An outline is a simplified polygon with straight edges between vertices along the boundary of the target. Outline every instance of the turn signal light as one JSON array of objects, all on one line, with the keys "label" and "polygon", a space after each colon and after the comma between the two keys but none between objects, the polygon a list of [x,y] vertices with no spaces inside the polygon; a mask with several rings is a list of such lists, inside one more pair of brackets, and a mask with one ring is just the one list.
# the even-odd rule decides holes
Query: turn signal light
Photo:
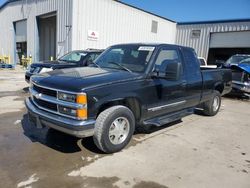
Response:
[{"label": "turn signal light", "polygon": [[[87,105],[87,101],[87,97],[86,94],[78,94],[76,100],[77,103],[80,104]],[[87,106],[86,107],[86,108],[81,109],[77,109],[77,117],[80,119],[87,119]]]},{"label": "turn signal light", "polygon": [[80,119],[87,119],[87,109],[85,108],[83,109],[77,109],[77,117]]},{"label": "turn signal light", "polygon": [[87,96],[84,94],[79,94],[78,96],[77,94],[76,102],[80,104],[87,104]]}]

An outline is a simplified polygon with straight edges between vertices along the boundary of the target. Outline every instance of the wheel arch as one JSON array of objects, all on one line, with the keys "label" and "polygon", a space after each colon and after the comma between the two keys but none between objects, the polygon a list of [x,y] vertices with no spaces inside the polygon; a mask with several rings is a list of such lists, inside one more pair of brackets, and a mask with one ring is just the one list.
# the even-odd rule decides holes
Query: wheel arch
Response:
[{"label": "wheel arch", "polygon": [[97,111],[96,118],[97,118],[100,113],[110,107],[118,105],[122,105],[125,106],[130,109],[133,113],[136,121],[139,121],[141,117],[141,105],[139,100],[135,97],[129,97],[125,98],[121,98],[115,99],[111,101],[106,102],[100,105]]},{"label": "wheel arch", "polygon": [[221,95],[222,94],[224,89],[224,84],[221,82],[219,82],[215,84],[214,90],[218,91],[218,93],[219,91]]}]

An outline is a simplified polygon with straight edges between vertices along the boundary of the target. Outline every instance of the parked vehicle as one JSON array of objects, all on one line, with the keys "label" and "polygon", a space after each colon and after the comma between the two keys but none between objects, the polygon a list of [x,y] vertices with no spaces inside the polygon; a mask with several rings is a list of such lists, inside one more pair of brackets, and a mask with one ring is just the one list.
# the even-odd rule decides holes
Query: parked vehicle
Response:
[{"label": "parked vehicle", "polygon": [[202,57],[198,57],[200,63],[200,67],[214,68],[217,68],[217,65],[208,65],[206,59]]},{"label": "parked vehicle", "polygon": [[233,65],[238,65],[241,61],[245,59],[250,58],[250,54],[237,54],[232,56],[224,63],[224,67],[229,67],[229,68]]},{"label": "parked vehicle", "polygon": [[233,79],[232,83],[232,88],[233,88],[231,93],[235,95],[244,95],[250,97],[250,55],[246,55],[239,54],[235,55],[234,55],[226,61],[225,65],[226,67],[230,67],[232,71],[232,79]]},{"label": "parked vehicle", "polygon": [[104,50],[97,50],[92,49],[88,50],[79,50],[70,52],[66,54],[57,60],[55,61],[44,61],[39,63],[35,63],[31,64],[26,72],[25,77],[26,82],[28,82],[29,84],[30,78],[31,76],[36,74],[43,73],[57,69],[69,68],[76,67],[80,67],[87,66],[89,62],[91,62],[97,58],[103,51]]},{"label": "parked vehicle", "polygon": [[213,116],[217,114],[220,108],[221,102],[221,96],[231,91],[232,71],[228,69],[218,69],[200,68],[198,60],[194,50],[190,48],[175,45],[161,44],[122,44],[110,47],[94,61],[95,67],[76,68],[57,70],[31,77],[31,82],[30,89],[31,97],[26,99],[26,106],[28,110],[30,119],[39,127],[45,126],[79,137],[84,137],[93,136],[94,141],[98,148],[107,153],[111,153],[119,151],[127,145],[133,134],[136,126],[146,126],[151,125],[160,126],[179,119],[194,112],[194,109],[198,106],[204,109],[204,115]]}]

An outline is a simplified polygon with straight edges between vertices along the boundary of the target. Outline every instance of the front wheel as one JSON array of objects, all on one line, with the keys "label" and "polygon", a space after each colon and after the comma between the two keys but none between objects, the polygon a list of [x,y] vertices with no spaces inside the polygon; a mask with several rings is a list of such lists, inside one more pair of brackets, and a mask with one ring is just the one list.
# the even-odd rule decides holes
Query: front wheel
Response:
[{"label": "front wheel", "polygon": [[218,91],[214,91],[213,96],[210,100],[204,103],[204,114],[209,116],[213,116],[217,114],[220,108],[221,104],[221,96],[219,92]]},{"label": "front wheel", "polygon": [[112,153],[117,152],[123,149],[129,142],[134,132],[135,126],[135,119],[133,114],[130,109],[124,106],[114,106],[107,109],[100,113],[96,121],[94,135],[94,141],[97,147],[101,150],[106,153]]}]

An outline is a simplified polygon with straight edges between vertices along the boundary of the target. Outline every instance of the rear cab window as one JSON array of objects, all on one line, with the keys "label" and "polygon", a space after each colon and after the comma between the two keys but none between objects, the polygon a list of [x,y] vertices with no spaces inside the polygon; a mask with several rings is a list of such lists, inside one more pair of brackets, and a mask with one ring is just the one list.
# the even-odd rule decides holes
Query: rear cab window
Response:
[{"label": "rear cab window", "polygon": [[187,72],[187,76],[190,78],[188,79],[192,78],[197,79],[195,78],[200,77],[201,73],[200,68],[200,61],[199,61],[196,53],[193,49],[184,47],[182,49],[184,60],[185,58],[185,63]]}]

